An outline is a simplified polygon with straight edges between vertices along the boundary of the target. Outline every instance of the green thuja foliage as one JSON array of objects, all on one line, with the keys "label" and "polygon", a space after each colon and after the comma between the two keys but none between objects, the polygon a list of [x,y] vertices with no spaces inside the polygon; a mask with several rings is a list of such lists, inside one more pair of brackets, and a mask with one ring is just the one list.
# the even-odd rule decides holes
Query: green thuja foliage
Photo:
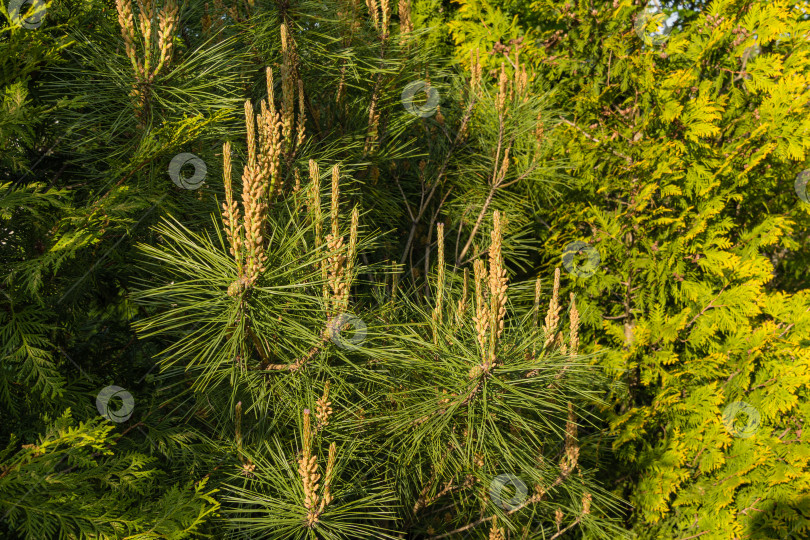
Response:
[{"label": "green thuja foliage", "polygon": [[721,2],[663,5],[668,14],[682,9],[680,23],[662,36],[636,3],[619,1],[599,6],[545,2],[523,6],[526,20],[541,17],[541,25],[525,29],[529,50],[520,52],[535,62],[539,79],[556,82],[554,103],[564,107],[551,136],[562,140],[556,157],[570,164],[570,186],[552,207],[538,209],[537,232],[545,238],[546,272],[563,258],[571,266],[564,287],[578,294],[588,350],[599,354],[597,362],[613,377],[605,419],[610,427],[605,439],[616,452],[614,489],[632,502],[627,524],[642,538],[782,538],[808,535],[807,431],[802,426],[808,411],[810,298],[807,292],[808,205],[797,177],[807,167],[808,129],[808,16],[803,2]]},{"label": "green thuja foliage", "polygon": [[[209,521],[219,505],[204,480],[212,447],[182,428],[182,418],[160,416],[153,370],[155,346],[137,340],[128,323],[139,316],[125,292],[133,267],[125,254],[132,234],[148,234],[148,222],[160,213],[156,202],[171,196],[171,182],[150,185],[138,176],[137,153],[130,151],[137,121],[126,97],[133,82],[113,66],[119,31],[112,2],[42,3],[46,12],[37,25],[12,15],[14,2],[3,4],[0,31],[3,106],[0,118],[0,257],[0,436],[4,450],[0,458],[0,536],[7,538],[180,538],[201,534],[200,525]],[[126,428],[104,418],[96,400],[102,389],[117,384],[125,386],[134,394],[133,420]],[[199,121],[180,119],[145,137],[140,151],[150,159],[176,145],[189,125]],[[213,63],[209,55],[187,66],[185,75],[204,72]],[[183,96],[182,84],[172,89]]]},{"label": "green thuja foliage", "polygon": [[49,424],[47,433],[35,443],[22,445],[22,450],[17,452],[18,441],[13,436],[8,446],[0,455],[3,464],[0,468],[0,505],[11,528],[28,538],[188,538],[199,531],[207,516],[218,508],[219,504],[212,496],[216,491],[206,488],[206,479],[174,485],[164,491],[159,500],[141,501],[142,497],[157,493],[153,484],[164,481],[161,471],[153,466],[157,458],[130,451],[115,451],[115,436],[111,436],[113,425],[98,418],[77,425],[69,410]]}]

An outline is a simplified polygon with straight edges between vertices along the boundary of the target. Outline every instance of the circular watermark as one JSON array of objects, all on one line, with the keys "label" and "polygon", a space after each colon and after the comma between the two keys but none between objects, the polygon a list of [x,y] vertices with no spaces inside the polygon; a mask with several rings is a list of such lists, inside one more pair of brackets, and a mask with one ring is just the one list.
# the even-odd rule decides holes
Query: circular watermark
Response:
[{"label": "circular watermark", "polygon": [[[24,28],[29,29],[37,29],[42,23],[46,13],[46,6],[44,0],[11,0],[8,6],[8,12],[13,22],[18,23]],[[23,7],[27,4],[31,4],[30,15],[23,18],[21,13]]]},{"label": "circular watermark", "polygon": [[782,536],[780,540],[802,540],[803,538],[807,538],[807,536],[800,536],[799,532],[795,530],[792,530],[785,534],[787,535]]},{"label": "circular watermark", "polygon": [[[438,90],[427,83],[423,81],[415,81],[406,86],[401,95],[401,101],[406,110],[412,115],[425,118],[434,115],[440,100],[440,96]],[[418,106],[414,104],[415,95],[423,90],[427,96],[427,101],[423,104]]]},{"label": "circular watermark", "polygon": [[[178,186],[182,188],[191,190],[196,189],[201,186],[207,173],[207,168],[203,160],[197,156],[191,153],[182,153],[175,156],[170,163],[168,171],[173,182]],[[195,170],[194,174],[190,177],[186,178],[181,175],[181,168],[187,164],[194,166]]]},{"label": "circular watermark", "polygon": [[807,169],[798,174],[795,181],[794,186],[796,192],[798,196],[802,201],[806,203],[810,203],[810,198],[808,198],[807,186],[810,181],[810,169]]},{"label": "circular watermark", "polygon": [[677,12],[668,17],[664,12],[660,0],[650,0],[643,11],[638,14],[634,27],[637,35],[647,46],[656,46],[664,44],[669,38],[671,32],[678,17]]},{"label": "circular watermark", "polygon": [[774,45],[778,45],[784,42],[789,42],[791,38],[790,33],[786,32],[784,33],[780,33],[778,38],[775,40]]},{"label": "circular watermark", "polygon": [[[752,437],[759,427],[761,417],[759,411],[749,403],[742,401],[730,403],[724,410],[722,416],[723,423],[728,431],[735,437],[746,438]],[[743,426],[737,419],[741,412],[747,414],[747,421]]]},{"label": "circular watermark", "polygon": [[[601,258],[597,249],[582,241],[575,241],[568,244],[563,251],[562,258],[563,265],[569,273],[579,277],[586,278],[594,275],[601,262]],[[587,257],[584,262],[581,260],[582,254]]]},{"label": "circular watermark", "polygon": [[[99,393],[96,399],[96,405],[100,414],[109,420],[118,423],[126,422],[131,416],[134,408],[134,398],[129,392],[118,386],[111,385],[102,389]],[[108,406],[111,398],[118,397],[124,402],[119,410],[110,410]]]},{"label": "circular watermark", "polygon": [[[509,510],[517,509],[527,499],[528,489],[525,483],[518,477],[512,474],[506,473],[497,476],[491,482],[489,491],[492,499],[495,504],[500,507]],[[502,497],[502,492],[506,485],[510,485],[514,487],[515,495],[509,499],[505,500]]]},{"label": "circular watermark", "polygon": [[[367,333],[367,325],[359,318],[351,314],[345,313],[341,313],[330,322],[329,329],[330,338],[339,348],[354,350],[360,349],[357,345],[361,343],[365,340]],[[342,328],[347,324],[355,328],[355,334],[350,338],[346,337],[341,334]]]},{"label": "circular watermark", "polygon": [[743,58],[750,60],[757,56],[761,53],[761,49],[758,42],[758,38],[755,33],[755,44],[746,48],[743,52]]}]

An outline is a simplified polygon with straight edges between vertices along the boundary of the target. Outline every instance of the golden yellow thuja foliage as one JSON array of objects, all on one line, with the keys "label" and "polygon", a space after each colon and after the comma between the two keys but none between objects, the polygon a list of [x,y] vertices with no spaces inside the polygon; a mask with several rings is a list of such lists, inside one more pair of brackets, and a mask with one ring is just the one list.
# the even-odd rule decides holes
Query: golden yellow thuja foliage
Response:
[{"label": "golden yellow thuja foliage", "polygon": [[[796,420],[808,413],[808,353],[802,342],[808,334],[808,301],[806,271],[807,206],[795,195],[793,181],[807,165],[810,117],[806,114],[809,22],[793,2],[716,0],[710,13],[693,13],[690,20],[657,46],[632,32],[632,21],[641,11],[626,1],[602,6],[604,25],[557,40],[553,29],[541,31],[550,41],[536,49],[546,60],[537,67],[541,77],[554,80],[558,103],[567,113],[556,135],[560,155],[570,160],[576,178],[560,204],[548,209],[543,218],[554,225],[544,244],[554,251],[583,236],[582,223],[591,229],[586,241],[599,251],[602,266],[595,276],[576,280],[579,308],[586,313],[581,345],[617,380],[604,411],[619,462],[614,470],[617,486],[635,508],[631,521],[642,538],[782,537],[792,529],[807,533],[799,502],[809,493],[807,434]],[[741,436],[733,421],[757,427]],[[587,42],[602,44],[600,54],[592,54]],[[577,17],[586,16],[586,5],[572,8]],[[788,468],[798,474],[773,475]],[[746,410],[733,417],[742,402]],[[546,333],[552,344],[557,333]]]}]

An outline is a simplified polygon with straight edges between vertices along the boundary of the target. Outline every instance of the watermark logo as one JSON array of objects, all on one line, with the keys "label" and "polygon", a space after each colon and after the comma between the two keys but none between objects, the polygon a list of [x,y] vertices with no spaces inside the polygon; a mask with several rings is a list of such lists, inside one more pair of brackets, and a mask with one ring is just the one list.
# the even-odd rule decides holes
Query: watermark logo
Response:
[{"label": "watermark logo", "polygon": [[[513,510],[517,508],[526,501],[528,494],[528,489],[525,483],[518,477],[512,474],[507,473],[496,476],[491,483],[489,491],[491,498],[496,505],[507,510]],[[515,491],[515,495],[508,499],[504,499],[503,490],[507,485],[511,485]]]},{"label": "watermark logo", "polygon": [[810,181],[810,169],[807,169],[798,174],[795,181],[794,186],[796,192],[798,196],[802,201],[806,203],[810,203],[810,199],[808,197],[807,186]]},{"label": "watermark logo", "polygon": [[757,44],[751,46],[746,48],[743,53],[743,57],[746,61],[751,59],[757,56],[761,53],[761,49],[757,42]]},{"label": "watermark logo", "polygon": [[[30,29],[36,29],[41,25],[46,14],[46,6],[44,0],[11,0],[8,6],[8,11],[12,21],[20,24],[23,28]],[[31,4],[29,14],[23,18],[22,13],[22,9],[26,4]]]},{"label": "watermark logo", "polygon": [[[435,113],[440,100],[440,96],[438,90],[432,87],[427,83],[423,81],[415,81],[406,86],[401,95],[401,101],[406,110],[412,115],[424,118],[431,116]],[[424,91],[428,98],[424,104],[417,106],[414,102],[416,94]]]},{"label": "watermark logo", "polygon": [[[724,424],[726,428],[733,436],[743,438],[748,438],[754,435],[760,424],[761,417],[759,411],[754,407],[748,403],[743,401],[738,401],[730,404],[725,408],[722,415]],[[738,421],[738,417],[741,413],[747,414],[747,420],[744,424]]]},{"label": "watermark logo", "polygon": [[[362,343],[365,339],[367,334],[367,325],[359,318],[351,314],[345,313],[341,313],[330,322],[329,327],[329,335],[331,340],[339,347],[344,349],[355,350],[359,349],[358,345]],[[348,324],[355,329],[354,336],[348,337],[342,334],[342,328]]]},{"label": "watermark logo", "polygon": [[[575,241],[568,244],[563,251],[562,258],[563,265],[568,272],[573,275],[584,278],[594,275],[601,262],[601,258],[597,249],[582,241]],[[583,256],[583,254],[586,260],[582,261]]]},{"label": "watermark logo", "polygon": [[[181,153],[174,157],[170,163],[168,171],[173,182],[180,188],[192,190],[199,188],[205,179],[207,172],[207,168],[203,160],[194,154],[190,153]],[[195,171],[192,176],[187,178],[182,176],[181,170],[187,163],[194,167]]]},{"label": "watermark logo", "polygon": [[796,526],[793,528],[780,538],[780,540],[801,540],[807,538],[807,531],[800,535],[800,532],[796,530]]},{"label": "watermark logo", "polygon": [[651,0],[647,4],[644,10],[637,16],[634,28],[639,38],[648,46],[656,46],[664,44],[668,39],[679,14],[675,13],[668,17],[664,12],[660,0]]},{"label": "watermark logo", "polygon": [[[118,386],[112,385],[104,388],[100,391],[96,399],[97,408],[100,414],[112,422],[121,423],[125,422],[131,417],[134,406],[134,398],[129,392]],[[122,407],[117,410],[110,410],[109,405],[109,401],[114,397],[119,397],[123,402]]]}]

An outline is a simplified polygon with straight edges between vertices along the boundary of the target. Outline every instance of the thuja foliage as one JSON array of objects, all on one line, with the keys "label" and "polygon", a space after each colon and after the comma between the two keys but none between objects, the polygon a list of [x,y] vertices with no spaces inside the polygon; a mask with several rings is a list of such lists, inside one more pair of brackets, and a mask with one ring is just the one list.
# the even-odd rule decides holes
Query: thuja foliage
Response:
[{"label": "thuja foliage", "polygon": [[[157,407],[150,409],[149,399],[138,399],[143,416],[123,430],[100,416],[95,400],[101,388],[124,380],[131,391],[148,396],[155,393],[148,373],[154,366],[154,346],[137,341],[128,324],[138,314],[125,293],[131,267],[125,255],[127,235],[156,215],[144,211],[168,189],[151,190],[131,179],[133,153],[128,152],[137,120],[127,108],[128,82],[109,68],[117,44],[103,47],[115,7],[91,3],[50,6],[40,28],[25,28],[4,3],[0,43],[2,62],[3,111],[0,133],[3,149],[0,163],[2,222],[0,259],[3,269],[0,335],[0,420],[3,450],[0,465],[0,536],[7,538],[181,538],[197,532],[219,506],[202,475],[195,473],[198,436],[181,428],[178,420],[153,421]],[[169,465],[149,448],[182,448],[187,459]],[[211,56],[196,63],[198,67],[212,64]],[[154,152],[154,144],[143,144],[142,152]],[[151,134],[150,143],[166,135]],[[146,437],[145,427],[159,431]]]},{"label": "thuja foliage", "polygon": [[800,538],[810,534],[808,507],[808,433],[802,427],[808,411],[808,340],[810,301],[807,292],[808,205],[797,178],[807,166],[808,130],[808,17],[806,3],[717,1],[681,6],[679,2],[664,3],[664,20],[680,9],[680,21],[670,31],[654,33],[658,22],[628,1],[605,4],[541,2],[519,6],[515,35],[490,36],[494,54],[529,57],[543,79],[556,82],[552,104],[568,104],[554,135],[563,141],[557,155],[571,160],[571,190],[564,190],[559,203],[538,212],[537,233],[546,239],[542,271],[554,266],[567,243],[578,240],[591,246],[581,255],[599,254],[598,270],[585,279],[574,276],[565,287],[579,294],[584,350],[599,353],[597,362],[615,377],[606,418],[617,460],[611,485],[634,506],[627,525],[644,538]]}]

